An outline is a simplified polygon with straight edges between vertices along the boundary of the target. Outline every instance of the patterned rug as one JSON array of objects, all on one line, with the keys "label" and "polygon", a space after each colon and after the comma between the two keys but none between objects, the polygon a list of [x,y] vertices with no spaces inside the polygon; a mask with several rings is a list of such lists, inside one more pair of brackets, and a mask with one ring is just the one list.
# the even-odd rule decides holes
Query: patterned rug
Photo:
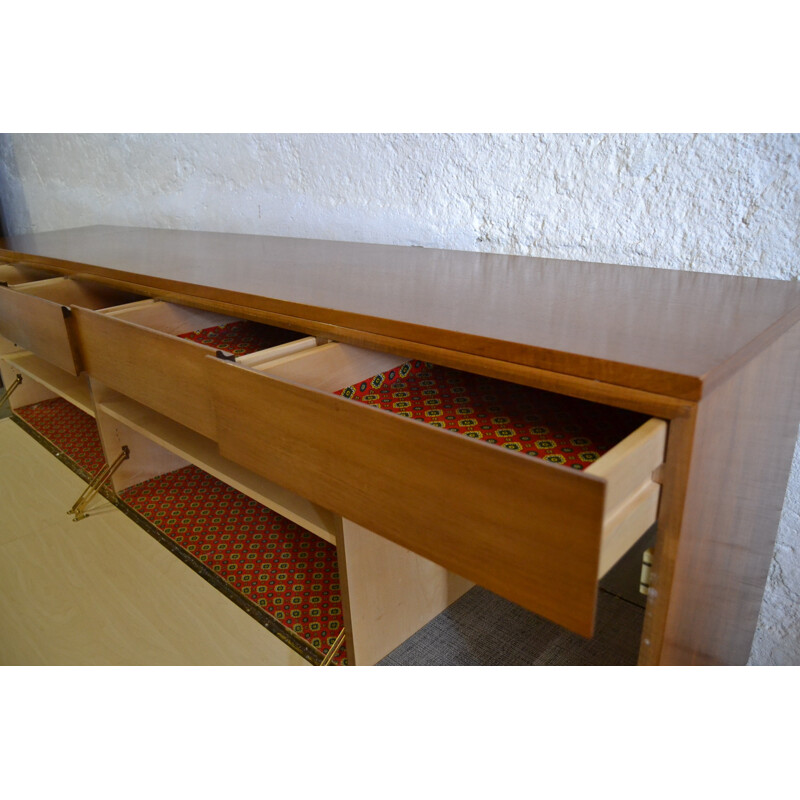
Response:
[{"label": "patterned rug", "polygon": [[[323,653],[331,647],[343,624],[341,593],[335,547],[192,465],[123,490],[122,499],[185,550],[222,577],[230,585],[280,623]],[[334,662],[343,664],[346,657],[343,646]]]},{"label": "patterned rug", "polygon": [[188,339],[207,346],[238,356],[244,355],[266,349],[304,337],[304,334],[250,321],[237,321],[221,326],[216,326],[180,334],[180,338]]},{"label": "patterned rug", "polygon": [[385,409],[401,415],[515,451],[579,470],[584,469],[646,421],[647,417],[626,410],[614,408],[414,360],[352,386],[339,390],[336,394]]},{"label": "patterned rug", "polygon": [[[342,601],[335,547],[195,467],[189,466],[123,490],[121,499],[182,551],[182,560],[209,568],[224,581],[227,587],[275,622],[268,626],[288,643],[299,640],[316,652],[317,661],[327,652],[343,625]],[[91,477],[106,463],[95,419],[60,397],[14,410],[17,415]],[[332,663],[346,665],[346,646],[342,646]]]},{"label": "patterned rug", "polygon": [[74,462],[83,470],[93,476],[103,468],[106,463],[95,419],[64,399],[59,397],[17,409],[13,412],[25,421]]}]

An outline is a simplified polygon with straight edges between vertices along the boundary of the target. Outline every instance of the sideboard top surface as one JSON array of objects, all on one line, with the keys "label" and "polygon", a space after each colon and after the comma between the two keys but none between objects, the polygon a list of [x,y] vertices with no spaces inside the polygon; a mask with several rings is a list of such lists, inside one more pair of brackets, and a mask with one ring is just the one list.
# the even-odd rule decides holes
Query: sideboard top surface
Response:
[{"label": "sideboard top surface", "polygon": [[800,283],[529,257],[281,237],[108,226],[95,226],[9,237],[0,255],[137,284],[153,290],[174,292],[202,300],[223,302],[389,337],[398,341],[416,342],[694,400],[701,396],[704,382],[731,362],[756,353],[800,317]]}]

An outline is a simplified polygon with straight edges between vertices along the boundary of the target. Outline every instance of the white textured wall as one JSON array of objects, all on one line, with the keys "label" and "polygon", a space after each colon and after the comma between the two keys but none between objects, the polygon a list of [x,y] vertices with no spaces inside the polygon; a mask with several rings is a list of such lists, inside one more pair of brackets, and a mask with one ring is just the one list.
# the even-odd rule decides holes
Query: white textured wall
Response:
[{"label": "white textured wall", "polygon": [[[32,135],[14,134],[0,137],[0,191],[8,227],[17,233],[103,223],[273,234],[488,251],[798,280],[800,272],[800,135]],[[800,451],[798,447],[751,663],[800,665]]]}]

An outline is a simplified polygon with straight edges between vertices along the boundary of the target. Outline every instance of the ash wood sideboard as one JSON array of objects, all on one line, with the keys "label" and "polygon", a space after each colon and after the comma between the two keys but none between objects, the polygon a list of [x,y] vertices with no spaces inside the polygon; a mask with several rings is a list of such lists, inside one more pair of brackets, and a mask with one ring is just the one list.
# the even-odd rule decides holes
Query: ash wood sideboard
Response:
[{"label": "ash wood sideboard", "polygon": [[[742,664],[748,658],[772,555],[800,418],[800,284],[790,282],[478,253],[260,236],[99,226],[9,238],[0,254],[0,335],[55,369],[52,386],[64,375],[80,383],[107,420],[120,419],[183,456],[190,447],[159,432],[173,420],[205,445],[201,463],[213,464],[322,537],[336,542],[345,579],[348,628],[355,663],[372,663],[475,582],[586,636],[592,634],[598,580],[657,522],[651,579],[640,649],[640,664]],[[333,391],[409,360],[416,359],[565,396],[642,415],[634,430],[589,468],[578,472],[442,431],[334,396]],[[215,358],[200,346],[170,336],[193,315],[204,320],[235,318],[263,322],[294,333],[285,344],[235,362]],[[426,599],[405,604],[413,619],[391,619],[392,593]],[[135,464],[125,481],[138,479]]]}]

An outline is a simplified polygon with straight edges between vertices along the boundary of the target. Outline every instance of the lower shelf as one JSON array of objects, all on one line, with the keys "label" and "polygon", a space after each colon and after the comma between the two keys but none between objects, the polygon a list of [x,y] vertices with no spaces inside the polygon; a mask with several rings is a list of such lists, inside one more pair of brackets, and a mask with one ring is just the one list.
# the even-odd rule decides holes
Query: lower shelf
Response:
[{"label": "lower shelf", "polygon": [[[187,564],[311,663],[320,663],[344,624],[335,547],[192,465],[126,489],[119,499],[108,492],[104,495]],[[84,478],[99,472],[105,462],[95,420],[61,397],[14,410],[19,422]],[[348,662],[344,645],[331,663],[343,665]]]}]

